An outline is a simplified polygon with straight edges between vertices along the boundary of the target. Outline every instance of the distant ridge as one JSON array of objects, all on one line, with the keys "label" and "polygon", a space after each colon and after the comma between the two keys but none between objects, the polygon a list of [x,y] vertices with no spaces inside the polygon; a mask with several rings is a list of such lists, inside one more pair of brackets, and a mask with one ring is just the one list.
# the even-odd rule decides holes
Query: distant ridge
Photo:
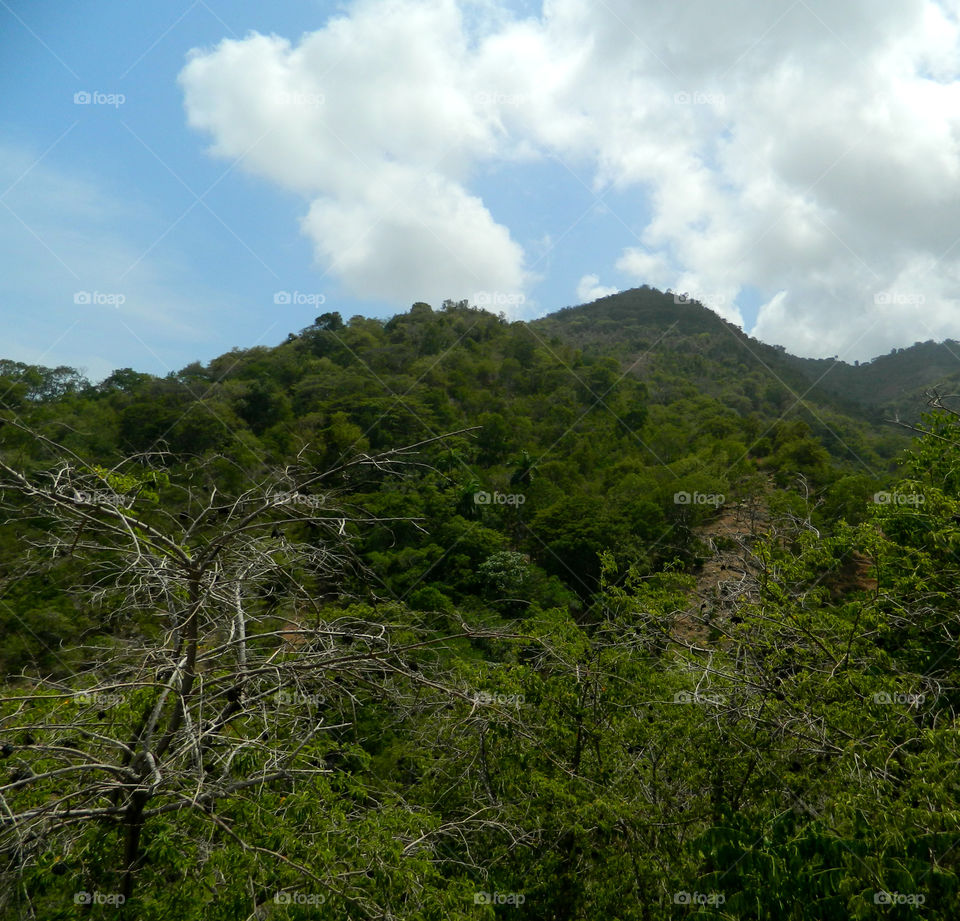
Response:
[{"label": "distant ridge", "polygon": [[915,421],[926,408],[926,392],[960,393],[960,343],[954,340],[921,342],[854,365],[834,358],[816,359],[790,355],[783,346],[768,344],[751,337],[697,300],[690,300],[647,286],[616,293],[588,304],[564,308],[530,324],[531,328],[592,352],[599,349],[627,358],[627,354],[661,349],[705,354],[724,363],[743,363],[751,369],[765,368],[798,394],[820,402],[826,401],[845,411],[866,414],[875,421],[896,416]]}]

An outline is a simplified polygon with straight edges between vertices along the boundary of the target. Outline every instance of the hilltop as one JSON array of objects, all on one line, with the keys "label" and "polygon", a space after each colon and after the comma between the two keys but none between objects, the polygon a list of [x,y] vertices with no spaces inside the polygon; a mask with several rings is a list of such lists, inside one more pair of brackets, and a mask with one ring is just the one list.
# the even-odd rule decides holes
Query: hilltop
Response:
[{"label": "hilltop", "polygon": [[[761,372],[798,396],[869,420],[876,425],[895,418],[916,422],[927,405],[927,391],[954,392],[960,385],[960,342],[918,342],[907,348],[899,348],[869,361],[850,364],[836,358],[814,359],[791,355],[783,346],[767,344],[752,337],[699,302],[644,286],[600,299],[590,304],[566,308],[531,323],[531,327],[595,352],[640,357],[641,364],[648,361],[646,353],[669,353],[673,361],[685,354],[700,356],[686,367],[695,379],[706,384],[722,368]],[[712,369],[700,359],[715,360]]]}]

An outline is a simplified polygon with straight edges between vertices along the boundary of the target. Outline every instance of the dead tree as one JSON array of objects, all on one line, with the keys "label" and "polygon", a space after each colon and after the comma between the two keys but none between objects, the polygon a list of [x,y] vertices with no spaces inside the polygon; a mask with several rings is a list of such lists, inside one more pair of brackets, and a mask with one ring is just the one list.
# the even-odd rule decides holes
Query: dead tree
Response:
[{"label": "dead tree", "polygon": [[[329,484],[334,474],[361,468],[402,475],[421,445],[358,458],[336,471],[315,474],[304,464],[273,472],[238,495],[226,498],[200,476],[168,476],[161,456],[137,456],[106,471],[12,420],[7,424],[42,443],[52,462],[28,474],[0,458],[0,496],[9,516],[36,522],[29,552],[37,566],[50,566],[67,557],[82,561],[83,583],[72,588],[123,623],[122,640],[102,649],[89,648],[88,666],[71,680],[24,679],[0,700],[0,756],[17,767],[0,789],[0,907],[4,898],[29,902],[29,893],[18,891],[23,871],[54,847],[65,853],[91,823],[119,834],[114,880],[123,905],[131,898],[142,862],[144,836],[153,818],[185,812],[200,816],[248,849],[241,828],[230,827],[218,813],[217,805],[267,789],[293,789],[299,782],[334,769],[317,752],[331,747],[316,744],[351,724],[360,692],[395,697],[404,708],[416,707],[419,692],[470,701],[469,690],[416,663],[428,650],[464,636],[493,636],[462,624],[452,637],[421,633],[404,624],[402,641],[390,620],[331,614],[315,601],[317,584],[335,582],[358,565],[350,549],[351,532],[372,520],[342,504]],[[346,881],[341,895],[363,916],[379,917],[378,908],[353,892]],[[269,854],[324,887],[332,882],[278,854]]]}]

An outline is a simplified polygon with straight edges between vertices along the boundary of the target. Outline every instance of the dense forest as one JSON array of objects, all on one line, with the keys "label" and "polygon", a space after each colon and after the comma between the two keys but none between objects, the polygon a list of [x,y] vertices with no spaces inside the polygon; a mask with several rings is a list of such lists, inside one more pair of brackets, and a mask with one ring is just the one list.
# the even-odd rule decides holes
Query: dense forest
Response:
[{"label": "dense forest", "polygon": [[955,918],[960,910],[960,807],[958,803],[960,418],[949,398],[951,343],[920,345],[857,367],[798,358],[752,339],[696,302],[644,287],[530,322],[513,322],[463,303],[420,304],[386,321],[328,312],[278,346],[239,349],[160,378],[125,368],[94,385],[75,370],[0,361],[0,665],[0,919],[181,919],[664,919],[689,916],[744,919]]}]

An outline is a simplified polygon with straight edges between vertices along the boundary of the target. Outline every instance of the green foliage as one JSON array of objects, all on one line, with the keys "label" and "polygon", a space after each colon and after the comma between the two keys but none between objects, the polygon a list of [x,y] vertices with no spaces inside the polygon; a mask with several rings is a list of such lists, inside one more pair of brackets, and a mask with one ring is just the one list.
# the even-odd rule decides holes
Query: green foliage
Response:
[{"label": "green foliage", "polygon": [[[657,921],[686,916],[756,919],[955,918],[960,902],[958,591],[960,580],[960,434],[951,414],[930,415],[895,479],[891,460],[905,442],[823,388],[810,390],[804,366],[699,309],[643,288],[525,325],[451,301],[382,321],[330,312],[276,348],[241,349],[159,380],[124,368],[93,388],[69,370],[0,363],[5,417],[64,440],[105,494],[125,499],[130,530],[150,549],[154,527],[195,555],[215,541],[222,519],[193,520],[196,496],[217,493],[229,506],[277,465],[316,518],[285,515],[282,504],[261,538],[272,564],[244,584],[264,631],[257,647],[277,670],[305,651],[282,638],[309,623],[324,654],[310,678],[310,701],[265,725],[246,712],[217,730],[241,746],[222,774],[226,786],[292,752],[294,769],[206,806],[191,799],[193,775],[144,824],[143,859],[129,906],[78,905],[76,892],[118,892],[124,828],[86,818],[19,857],[18,844],[0,852],[0,870],[10,882],[0,917],[275,918],[520,919]],[[21,811],[82,790],[83,770],[24,783],[81,742],[88,757],[108,759],[106,732],[133,739],[153,706],[169,717],[175,702],[145,687],[102,709],[102,733],[78,739],[77,719],[98,713],[81,695],[106,666],[152,680],[153,665],[126,657],[133,640],[161,636],[161,617],[184,602],[183,588],[155,598],[152,612],[130,615],[122,586],[78,590],[116,561],[116,548],[78,529],[50,553],[57,522],[34,512],[4,484],[7,512],[0,526],[0,663],[6,675],[0,720],[0,790],[5,808]],[[293,543],[324,548],[332,524],[322,513],[328,496],[343,506],[334,526],[356,553],[335,577],[297,573],[310,592],[292,599]],[[0,428],[2,460],[49,485],[64,459],[10,423]],[[202,675],[203,720],[213,720],[229,670],[215,659]],[[735,517],[751,501],[761,511],[752,530]],[[120,462],[129,452],[154,452],[151,464]]]}]

